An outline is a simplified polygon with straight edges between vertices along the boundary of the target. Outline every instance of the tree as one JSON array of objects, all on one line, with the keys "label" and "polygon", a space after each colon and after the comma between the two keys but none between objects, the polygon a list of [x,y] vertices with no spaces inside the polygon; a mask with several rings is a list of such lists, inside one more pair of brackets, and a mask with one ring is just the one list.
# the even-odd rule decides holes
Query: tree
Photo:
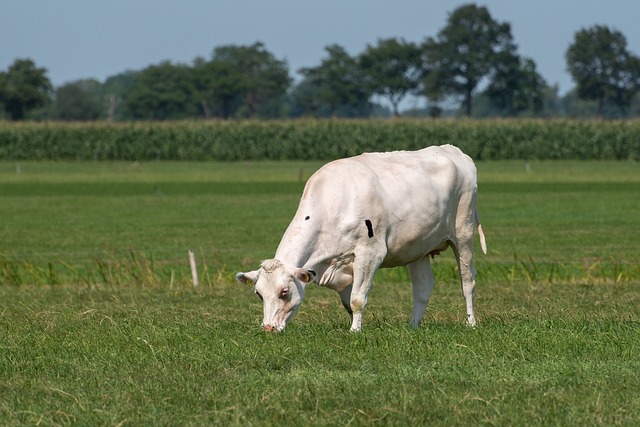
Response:
[{"label": "tree", "polygon": [[108,121],[119,120],[124,120],[133,118],[124,106],[124,99],[129,91],[133,86],[139,71],[126,71],[121,73],[108,77],[101,88],[102,94],[106,107],[106,117]]},{"label": "tree", "polygon": [[521,112],[530,110],[536,113],[542,110],[545,92],[546,83],[542,77],[536,70],[535,62],[531,59],[522,57],[512,52],[504,52],[498,55],[491,81],[485,92],[494,105],[511,117],[515,117]]},{"label": "tree", "polygon": [[414,43],[406,42],[402,39],[389,38],[379,40],[376,46],[368,45],[364,52],[360,55],[359,60],[362,71],[370,86],[372,92],[388,99],[391,104],[395,116],[399,116],[398,106],[408,93],[417,91],[422,77],[422,70],[421,51]]},{"label": "tree", "polygon": [[219,117],[225,119],[229,118],[238,108],[242,104],[243,86],[243,79],[241,75],[236,72],[234,67],[230,63],[215,59],[210,61],[196,60],[194,64],[195,74],[196,72],[195,84],[198,100],[202,108],[203,114],[205,118]]},{"label": "tree", "polygon": [[28,59],[17,59],[9,68],[7,72],[0,72],[0,102],[4,107],[5,111],[9,113],[12,120],[20,120],[24,119],[27,113],[36,108],[44,106],[49,102],[52,89],[51,83],[46,76],[47,68],[38,68],[32,60]]},{"label": "tree", "polygon": [[584,99],[579,96],[577,92],[577,88],[573,88],[563,96],[560,102],[562,110],[568,117],[575,118],[592,118],[597,115],[597,102],[592,100]]},{"label": "tree", "polygon": [[267,51],[262,43],[257,42],[250,46],[242,46],[228,45],[215,48],[211,60],[227,67],[227,72],[235,78],[239,78],[239,90],[243,98],[244,115],[249,118],[259,112],[260,108],[267,105],[271,101],[284,97],[291,82],[286,62],[276,59],[271,53]]},{"label": "tree", "polygon": [[[442,115],[443,109],[440,104],[445,98],[447,91],[446,87],[449,81],[449,76],[446,75],[443,70],[438,70],[434,68],[431,69],[427,68],[422,82],[423,92],[429,103],[429,115],[433,118],[437,118]],[[428,59],[423,62],[428,63]]]},{"label": "tree", "polygon": [[584,29],[577,32],[574,37],[574,41],[569,47],[566,53],[567,68],[576,84],[579,98],[597,101],[597,113],[598,117],[604,117],[605,105],[608,100],[624,111],[629,107],[633,98],[640,86],[640,59],[628,51],[626,39],[623,34],[604,26],[597,25],[588,29]]},{"label": "tree", "polygon": [[105,116],[106,104],[102,96],[102,90],[100,82],[94,79],[88,79],[84,80],[79,80],[65,84],[57,88],[55,97],[54,108],[54,115],[56,119],[63,120],[76,120],[80,121],[95,120]]},{"label": "tree", "polygon": [[566,112],[563,107],[561,98],[559,95],[559,86],[556,84],[551,85],[545,84],[545,87],[543,91],[543,102],[542,109],[539,114],[543,117],[555,117],[566,116]]},{"label": "tree", "polygon": [[626,116],[632,106],[637,93],[640,91],[640,57],[630,54],[630,55],[625,64],[624,70],[620,73],[620,84],[614,88],[614,96],[613,98],[614,104],[618,106],[623,116]]},{"label": "tree", "polygon": [[126,95],[125,102],[128,109],[134,119],[164,120],[189,118],[197,115],[197,105],[192,71],[187,65],[175,65],[167,60],[157,65],[149,66],[137,74],[132,86]]},{"label": "tree", "polygon": [[462,95],[467,117],[472,117],[472,101],[474,91],[483,78],[487,76],[493,68],[499,54],[515,50],[509,24],[496,22],[491,16],[487,8],[470,4],[459,7],[450,14],[446,25],[438,34],[436,39],[428,37],[423,46],[427,64],[424,91],[427,98],[440,97],[444,94],[451,95]]},{"label": "tree", "polygon": [[330,117],[336,117],[341,110],[342,115],[352,116],[370,112],[370,106],[368,100],[370,95],[363,78],[357,60],[350,56],[342,46],[336,44],[325,47],[327,55],[317,67],[303,68],[299,71],[305,78],[305,84],[301,86],[301,90],[296,91],[296,97],[299,104],[304,106],[308,111],[318,114],[324,109],[328,109]]}]

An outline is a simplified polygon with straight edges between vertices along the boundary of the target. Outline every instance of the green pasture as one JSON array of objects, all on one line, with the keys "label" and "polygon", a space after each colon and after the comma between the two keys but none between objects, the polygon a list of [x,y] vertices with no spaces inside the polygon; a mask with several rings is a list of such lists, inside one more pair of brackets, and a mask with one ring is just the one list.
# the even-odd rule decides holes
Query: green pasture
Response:
[{"label": "green pasture", "polygon": [[[271,257],[297,205],[305,181],[322,163],[294,162],[185,162],[114,163],[106,162],[0,163],[0,280],[5,283],[30,284],[187,285],[191,280],[186,253],[190,247],[198,256],[203,284],[212,285],[219,279],[231,280],[236,269],[256,266],[262,259]],[[512,162],[479,162],[479,210],[490,247],[489,255],[477,257],[486,279],[536,280],[580,282],[596,275],[605,282],[631,281],[639,275],[636,259],[640,259],[639,228],[640,166],[635,162]],[[442,257],[447,279],[457,280],[452,257]],[[395,277],[402,272],[383,273]]]},{"label": "green pasture", "polygon": [[[451,253],[443,254],[433,262],[437,283],[421,329],[410,328],[411,287],[403,269],[380,271],[364,316],[363,333],[348,333],[349,320],[333,292],[310,285],[301,310],[283,334],[260,333],[261,305],[250,288],[232,281],[236,271],[256,268],[261,259],[271,257],[296,207],[305,180],[322,164],[305,162],[24,162],[0,162],[0,425],[612,425],[640,424],[640,214],[640,165],[635,162],[521,161],[479,162],[479,210],[489,247],[489,255],[478,254],[477,329],[464,327],[465,312]],[[201,286],[193,290],[186,250],[196,251]]]}]

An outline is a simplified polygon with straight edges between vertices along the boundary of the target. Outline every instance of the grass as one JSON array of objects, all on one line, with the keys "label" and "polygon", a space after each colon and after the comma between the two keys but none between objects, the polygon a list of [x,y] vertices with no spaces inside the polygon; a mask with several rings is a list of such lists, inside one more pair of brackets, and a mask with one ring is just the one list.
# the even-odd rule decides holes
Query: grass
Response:
[{"label": "grass", "polygon": [[[640,166],[631,162],[480,162],[480,211],[491,252],[478,256],[478,328],[464,327],[464,307],[450,253],[433,262],[438,282],[420,330],[407,326],[411,303],[409,277],[402,269],[381,272],[372,292],[361,334],[349,334],[347,317],[333,292],[310,285],[302,309],[283,335],[260,333],[261,306],[250,290],[231,281],[235,270],[255,268],[260,259],[271,256],[295,208],[302,186],[298,177],[307,178],[320,164],[285,162],[263,163],[24,163],[0,163],[0,425],[634,425],[640,423],[640,362],[636,354],[640,344],[640,258],[638,204],[640,193]],[[192,290],[186,249],[197,250],[202,287]]]},{"label": "grass", "polygon": [[[313,287],[305,309],[283,335],[261,334],[257,328],[259,304],[228,287],[191,292],[177,292],[164,289],[53,289],[21,288],[18,300],[10,288],[3,288],[1,417],[4,425],[47,424],[116,425],[120,424],[215,425],[308,425],[430,424],[441,425],[496,424],[513,425],[635,424],[640,414],[638,344],[638,292],[632,286],[562,285],[515,289],[494,284],[485,285],[479,303],[483,310],[482,326],[472,330],[462,325],[461,301],[454,287],[439,288],[423,328],[415,331],[407,325],[406,287],[384,283],[375,289],[363,334],[350,334],[345,314],[338,310],[336,297]],[[384,298],[387,291],[404,299]]]},{"label": "grass", "polygon": [[[305,179],[318,167],[319,163],[273,162],[219,163],[39,163],[0,163],[0,280],[10,283],[46,283],[113,284],[150,282],[186,283],[190,281],[190,273],[184,269],[187,248],[196,249],[200,263],[228,279],[236,269],[257,265],[260,260],[271,256],[295,209]],[[636,162],[491,162],[480,164],[480,211],[491,249],[489,256],[479,258],[479,264],[488,263],[481,271],[496,270],[492,274],[511,281],[541,279],[580,282],[598,277],[614,282],[628,281],[638,275],[636,260],[640,258],[638,206],[640,171]],[[455,279],[455,263],[448,257],[443,274]]]}]

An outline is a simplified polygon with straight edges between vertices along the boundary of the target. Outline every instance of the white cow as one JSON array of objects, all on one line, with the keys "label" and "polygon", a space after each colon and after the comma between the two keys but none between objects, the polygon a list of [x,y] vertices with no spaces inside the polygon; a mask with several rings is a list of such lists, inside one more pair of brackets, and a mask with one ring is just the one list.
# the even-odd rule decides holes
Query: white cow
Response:
[{"label": "white cow", "polygon": [[486,254],[486,245],[476,208],[477,192],[477,173],[473,160],[453,145],[429,147],[418,151],[400,151],[385,153],[368,153],[331,162],[319,169],[307,182],[299,206],[278,247],[274,259],[262,261],[259,270],[236,274],[237,281],[254,284],[256,293],[264,302],[263,330],[268,331],[282,331],[300,306],[306,285],[311,282],[336,290],[351,319],[351,331],[361,330],[363,313],[377,268],[408,265],[412,282],[413,296],[412,325],[419,326],[435,282],[429,260],[451,246],[457,259],[469,325],[476,325],[474,313],[475,271],[473,264],[474,219],[477,224],[482,250]]}]

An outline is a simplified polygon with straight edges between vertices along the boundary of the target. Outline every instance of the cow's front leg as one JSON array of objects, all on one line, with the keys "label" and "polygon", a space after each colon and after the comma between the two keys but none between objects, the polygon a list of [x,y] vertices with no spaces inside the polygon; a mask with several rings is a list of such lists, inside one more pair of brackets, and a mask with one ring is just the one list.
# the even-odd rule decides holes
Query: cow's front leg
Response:
[{"label": "cow's front leg", "polygon": [[420,260],[408,265],[408,268],[412,282],[413,298],[413,307],[411,319],[411,323],[415,328],[420,325],[424,312],[428,304],[435,280],[431,269],[429,255]]},{"label": "cow's front leg", "polygon": [[[354,279],[350,299],[350,305],[352,312],[352,320],[351,331],[356,332],[360,331],[362,326],[362,320],[363,312],[367,302],[369,292],[373,283],[374,276],[384,257],[380,256],[377,257],[366,254],[360,257],[356,255],[354,267]],[[358,261],[364,259],[366,262]]]}]

